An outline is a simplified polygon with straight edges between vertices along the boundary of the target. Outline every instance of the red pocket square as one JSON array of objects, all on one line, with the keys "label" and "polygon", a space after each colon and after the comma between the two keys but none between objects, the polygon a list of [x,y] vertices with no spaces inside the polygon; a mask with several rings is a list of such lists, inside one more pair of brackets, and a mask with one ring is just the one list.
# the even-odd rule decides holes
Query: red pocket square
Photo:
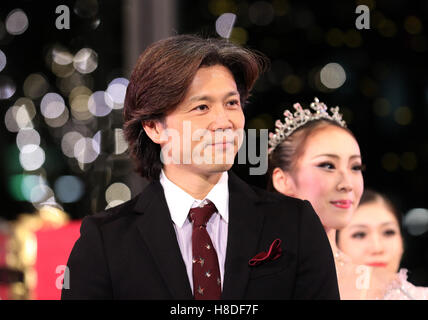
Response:
[{"label": "red pocket square", "polygon": [[263,262],[268,261],[275,260],[280,257],[282,250],[280,246],[281,242],[281,240],[279,239],[275,239],[270,246],[268,252],[264,252],[264,251],[259,253],[250,260],[249,263],[250,266],[256,266]]}]

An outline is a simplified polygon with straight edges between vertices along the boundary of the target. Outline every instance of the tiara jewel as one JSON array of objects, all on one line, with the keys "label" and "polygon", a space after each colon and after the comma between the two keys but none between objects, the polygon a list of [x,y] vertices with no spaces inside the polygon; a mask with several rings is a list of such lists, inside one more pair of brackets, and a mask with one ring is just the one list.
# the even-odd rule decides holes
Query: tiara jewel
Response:
[{"label": "tiara jewel", "polygon": [[270,147],[268,151],[270,154],[276,147],[276,146],[282,142],[296,130],[307,123],[313,121],[323,119],[328,119],[337,123],[342,127],[346,127],[346,123],[342,118],[342,114],[339,113],[339,107],[330,108],[331,116],[328,112],[328,108],[324,103],[320,102],[318,98],[314,97],[314,102],[310,103],[310,108],[316,112],[312,113],[310,109],[303,109],[299,103],[295,103],[293,106],[295,110],[294,114],[287,110],[284,111],[284,118],[285,122],[283,123],[278,119],[275,123],[275,133],[269,133],[269,145]]}]

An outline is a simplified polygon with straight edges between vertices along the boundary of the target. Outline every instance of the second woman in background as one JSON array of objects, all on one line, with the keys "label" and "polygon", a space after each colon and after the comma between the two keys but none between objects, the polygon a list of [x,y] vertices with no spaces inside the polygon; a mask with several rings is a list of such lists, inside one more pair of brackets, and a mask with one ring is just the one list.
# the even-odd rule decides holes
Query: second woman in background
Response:
[{"label": "second woman in background", "polygon": [[383,299],[394,300],[428,300],[428,288],[415,286],[407,281],[407,270],[399,268],[404,249],[404,241],[401,230],[401,219],[400,212],[386,196],[372,190],[365,190],[361,199],[360,203],[349,224],[337,233],[337,245],[353,262],[378,268],[387,273],[394,273],[398,271],[397,277],[387,286]]}]

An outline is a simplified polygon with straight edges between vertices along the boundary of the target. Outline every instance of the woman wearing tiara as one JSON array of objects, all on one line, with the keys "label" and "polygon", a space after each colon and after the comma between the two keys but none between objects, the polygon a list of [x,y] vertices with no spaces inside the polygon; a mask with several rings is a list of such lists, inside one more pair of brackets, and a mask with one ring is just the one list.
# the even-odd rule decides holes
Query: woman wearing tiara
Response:
[{"label": "woman wearing tiara", "polygon": [[304,109],[298,104],[294,104],[295,112],[285,111],[285,122],[275,121],[276,131],[269,135],[269,189],[277,191],[286,195],[310,201],[325,228],[335,259],[341,299],[366,299],[377,298],[383,295],[384,286],[389,280],[390,274],[378,273],[377,268],[366,267],[354,264],[336,246],[336,231],[346,226],[349,222],[360,201],[364,186],[362,172],[362,160],[358,142],[350,130],[346,126],[338,107],[330,109],[331,114],[327,111],[327,106],[316,98],[314,102],[310,105],[313,112],[309,109]]}]

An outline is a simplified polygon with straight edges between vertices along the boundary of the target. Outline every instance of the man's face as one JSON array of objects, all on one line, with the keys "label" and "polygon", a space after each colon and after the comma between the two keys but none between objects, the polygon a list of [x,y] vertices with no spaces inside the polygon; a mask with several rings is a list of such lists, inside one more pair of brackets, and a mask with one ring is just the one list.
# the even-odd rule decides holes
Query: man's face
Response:
[{"label": "man's face", "polygon": [[236,83],[230,70],[220,65],[199,68],[183,101],[169,114],[165,118],[164,142],[161,143],[164,166],[179,166],[203,174],[211,174],[229,170],[242,141],[245,120]]}]

